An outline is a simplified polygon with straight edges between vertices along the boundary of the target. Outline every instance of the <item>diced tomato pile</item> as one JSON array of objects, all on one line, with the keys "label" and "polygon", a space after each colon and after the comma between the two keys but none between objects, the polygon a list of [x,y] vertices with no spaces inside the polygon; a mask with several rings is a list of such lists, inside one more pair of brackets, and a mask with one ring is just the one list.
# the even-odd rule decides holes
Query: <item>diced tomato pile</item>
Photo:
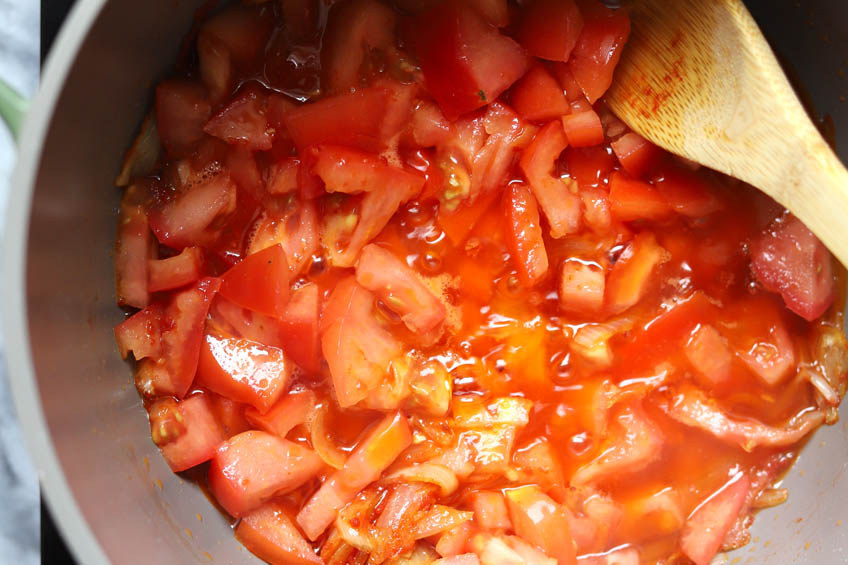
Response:
[{"label": "diced tomato pile", "polygon": [[[205,477],[209,492],[234,520],[236,537],[257,556],[272,563],[500,565],[559,564],[709,563],[718,551],[746,544],[753,511],[778,498],[773,487],[806,436],[823,422],[832,423],[845,388],[848,351],[841,329],[841,270],[817,238],[802,223],[754,189],[671,156],[620,122],[602,102],[631,29],[627,13],[593,0],[338,0],[284,0],[235,3],[198,24],[196,67],[155,87],[155,124],[163,154],[156,167],[129,183],[120,206],[115,258],[117,303],[134,311],[114,330],[121,355],[135,359],[135,381],[149,414],[152,439],[173,471]],[[152,140],[149,121],[130,161]]]}]

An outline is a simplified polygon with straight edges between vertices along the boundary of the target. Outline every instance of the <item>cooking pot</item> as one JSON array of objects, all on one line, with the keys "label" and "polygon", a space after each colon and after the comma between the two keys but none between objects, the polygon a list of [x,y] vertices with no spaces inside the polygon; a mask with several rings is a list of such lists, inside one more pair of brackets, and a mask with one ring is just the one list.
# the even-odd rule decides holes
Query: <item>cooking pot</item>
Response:
[{"label": "cooking pot", "polygon": [[[5,233],[3,320],[12,387],[17,409],[47,502],[60,530],[81,563],[243,563],[255,560],[233,537],[228,522],[193,483],[171,473],[150,439],[146,415],[132,382],[131,369],[117,355],[112,329],[123,317],[114,300],[112,249],[120,191],[112,186],[125,150],[151,100],[152,85],[166,75],[195,12],[207,0],[78,0],[52,51],[21,138],[18,168],[13,180]],[[760,514],[752,530],[753,542],[729,557],[742,563],[847,563],[848,551],[848,423],[820,429],[784,482],[790,493],[788,503]],[[838,146],[848,158],[848,68],[848,4],[841,0],[811,0],[798,7],[792,0],[752,0],[750,6],[797,74],[815,108],[834,119]]]}]

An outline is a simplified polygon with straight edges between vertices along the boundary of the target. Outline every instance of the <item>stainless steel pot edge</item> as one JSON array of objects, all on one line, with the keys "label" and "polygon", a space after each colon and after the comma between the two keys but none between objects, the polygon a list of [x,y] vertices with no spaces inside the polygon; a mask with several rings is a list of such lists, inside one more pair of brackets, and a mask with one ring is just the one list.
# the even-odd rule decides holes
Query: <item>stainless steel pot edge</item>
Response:
[{"label": "stainless steel pot edge", "polygon": [[30,210],[35,179],[42,152],[42,147],[57,101],[80,46],[107,0],[80,0],[75,5],[59,34],[43,69],[42,80],[26,120],[20,140],[18,162],[11,181],[3,245],[3,283],[2,316],[6,356],[12,393],[27,445],[38,473],[42,491],[53,515],[62,517],[57,526],[79,562],[89,564],[108,564],[106,556],[82,514],[62,471],[47,428],[33,367],[25,293],[26,283],[25,279]]}]

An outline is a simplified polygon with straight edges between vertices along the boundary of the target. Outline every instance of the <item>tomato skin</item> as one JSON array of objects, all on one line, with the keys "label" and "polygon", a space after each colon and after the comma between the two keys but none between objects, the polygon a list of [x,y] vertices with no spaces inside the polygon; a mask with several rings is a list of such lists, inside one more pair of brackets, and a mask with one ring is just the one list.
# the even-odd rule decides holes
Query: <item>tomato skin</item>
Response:
[{"label": "tomato skin", "polygon": [[241,518],[275,496],[296,489],[317,474],[323,466],[321,459],[310,449],[261,431],[251,430],[232,437],[217,448],[208,471],[208,486],[219,503],[232,517]]},{"label": "tomato skin", "polygon": [[835,281],[833,273],[833,260],[829,252],[815,235],[797,218],[790,215],[773,222],[765,232],[751,242],[751,267],[758,281],[768,290],[780,294],[788,308],[810,322],[823,315],[835,300]]},{"label": "tomato skin", "polygon": [[150,302],[150,293],[147,282],[148,276],[148,259],[155,250],[152,246],[153,240],[148,220],[145,203],[147,195],[143,187],[132,184],[126,191],[122,199],[118,216],[118,232],[114,255],[115,259],[116,297],[119,305],[144,309]]},{"label": "tomato skin", "polygon": [[292,364],[280,349],[241,338],[221,337],[207,333],[204,338],[199,359],[196,378],[196,384],[236,401],[245,403],[254,407],[261,413],[267,412],[288,388],[292,370]]},{"label": "tomato skin", "polygon": [[165,259],[154,259],[148,260],[149,279],[148,288],[150,292],[156,292],[178,288],[197,281],[203,275],[204,259],[202,250],[197,247],[187,247],[178,255]]},{"label": "tomato skin", "polygon": [[528,71],[511,89],[511,103],[520,116],[527,120],[546,121],[561,117],[571,110],[559,84],[542,65],[537,65]]},{"label": "tomato skin", "polygon": [[548,258],[542,235],[538,206],[532,193],[525,185],[513,184],[506,189],[503,201],[504,211],[508,228],[506,232],[507,242],[522,283],[527,286],[533,286],[546,277],[548,269]]},{"label": "tomato skin", "polygon": [[532,0],[523,7],[522,19],[517,34],[517,38],[530,54],[543,59],[564,62],[568,60],[577,42],[583,27],[583,18],[577,6],[573,0]]},{"label": "tomato skin", "polygon": [[479,15],[461,2],[444,2],[435,6],[415,20],[414,41],[427,88],[448,118],[454,120],[460,115],[481,107],[493,101],[513,83],[524,74],[529,63],[523,48],[510,38],[502,35]]},{"label": "tomato skin", "polygon": [[242,145],[254,151],[271,149],[273,142],[273,137],[267,117],[267,95],[258,87],[251,85],[244,88],[231,102],[208,121],[204,127],[203,131],[228,143]]},{"label": "tomato skin", "polygon": [[302,536],[293,523],[285,507],[280,502],[269,502],[243,517],[235,529],[236,538],[252,553],[261,559],[273,565],[320,565],[324,562],[315,554],[311,546]]},{"label": "tomato skin", "polygon": [[301,509],[297,516],[297,521],[308,538],[314,542],[335,519],[339,510],[352,499],[360,490],[379,478],[382,472],[412,443],[412,434],[406,418],[402,412],[388,413],[372,428],[347,459],[343,467],[331,475]]},{"label": "tomato skin", "polygon": [[365,288],[375,293],[388,307],[399,315],[406,326],[415,333],[424,334],[436,329],[445,319],[446,311],[444,304],[416,277],[416,273],[404,262],[396,257],[389,251],[375,244],[369,244],[363,248],[356,271],[356,281]]},{"label": "tomato skin", "polygon": [[612,214],[621,221],[649,220],[658,221],[669,218],[672,214],[672,210],[666,201],[654,187],[646,183],[630,178],[620,171],[614,171],[610,177],[610,187],[609,196]]},{"label": "tomato skin", "polygon": [[659,164],[663,156],[663,150],[634,132],[628,132],[611,142],[611,146],[624,170],[634,178],[643,178],[654,171]]},{"label": "tomato skin", "polygon": [[580,225],[581,212],[579,196],[571,192],[563,180],[553,175],[555,162],[568,143],[563,130],[562,124],[558,119],[548,124],[539,131],[533,141],[522,156],[519,165],[526,177],[550,225],[550,233],[552,237],[559,238],[577,231]]},{"label": "tomato skin", "polygon": [[593,103],[603,95],[611,84],[614,70],[620,58],[623,47],[629,37],[630,29],[630,21],[625,11],[621,9],[615,10],[605,7],[599,0],[584,0],[579,2],[584,24],[571,56],[569,63],[573,75],[589,102]]},{"label": "tomato skin", "polygon": [[[188,398],[176,404],[176,409],[179,413],[178,419],[184,427],[184,431],[175,438],[159,446],[166,461],[174,472],[179,472],[193,467],[211,459],[219,445],[223,443],[226,439],[212,412],[207,396],[202,394]],[[151,417],[151,428],[154,439],[161,433],[160,423]],[[155,414],[158,406],[164,401],[159,401],[151,406],[150,413]]]},{"label": "tomato skin", "polygon": [[290,296],[289,281],[291,276],[283,245],[277,244],[247,256],[239,263],[234,266],[223,276],[220,293],[224,297],[241,306],[268,316],[279,318],[283,316]]},{"label": "tomato skin", "polygon": [[155,92],[157,125],[160,139],[168,154],[174,159],[191,154],[204,137],[203,129],[211,113],[211,107],[206,98],[206,91],[202,85],[184,80],[170,80],[159,83]]}]

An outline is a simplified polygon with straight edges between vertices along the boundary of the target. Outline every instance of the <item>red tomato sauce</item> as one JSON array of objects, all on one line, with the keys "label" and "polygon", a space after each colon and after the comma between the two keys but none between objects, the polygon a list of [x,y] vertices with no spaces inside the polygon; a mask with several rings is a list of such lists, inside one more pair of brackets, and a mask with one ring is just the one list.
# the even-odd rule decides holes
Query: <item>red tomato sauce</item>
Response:
[{"label": "red tomato sauce", "polygon": [[[148,119],[123,168],[136,174],[122,199],[115,255],[118,304],[140,310],[115,329],[120,352],[137,360],[135,380],[150,415],[151,435],[172,469],[197,479],[235,523],[236,538],[271,563],[577,564],[708,563],[717,551],[745,545],[755,510],[781,502],[786,492],[774,487],[814,428],[833,421],[845,388],[848,351],[842,331],[844,274],[818,239],[789,213],[751,187],[665,153],[620,122],[602,102],[630,30],[627,15],[593,0],[516,4],[502,0],[449,2],[354,0],[288,0],[233,6],[200,21],[195,42],[198,62],[156,88],[156,130]],[[155,166],[139,172],[152,142],[162,148]]]}]

